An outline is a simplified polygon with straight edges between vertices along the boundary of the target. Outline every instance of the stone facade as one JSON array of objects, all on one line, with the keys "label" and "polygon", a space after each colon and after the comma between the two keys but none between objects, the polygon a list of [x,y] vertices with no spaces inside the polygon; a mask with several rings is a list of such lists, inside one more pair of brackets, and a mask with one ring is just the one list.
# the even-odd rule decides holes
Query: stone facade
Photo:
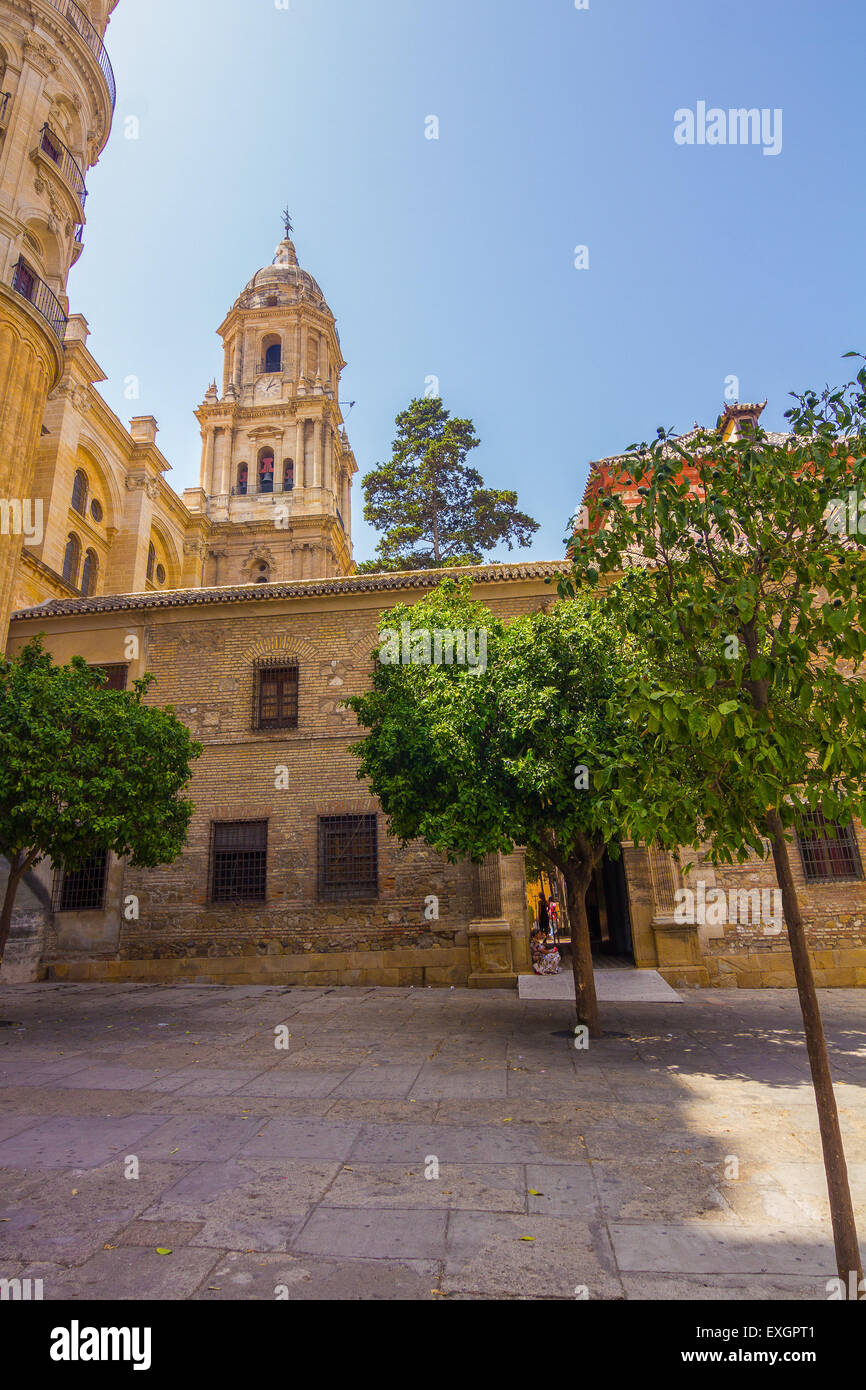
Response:
[{"label": "stone facade", "polygon": [[[149,670],[157,677],[147,699],[173,708],[206,749],[195,767],[191,796],[197,807],[182,858],[160,870],[140,871],[111,862],[102,910],[50,913],[35,973],[69,979],[186,979],[255,982],[510,986],[529,965],[523,856],[520,851],[484,867],[493,877],[492,895],[479,895],[475,865],[450,864],[419,842],[402,848],[390,838],[380,808],[357,777],[351,746],[362,734],[342,700],[366,687],[381,612],[398,602],[411,602],[439,581],[439,572],[324,581],[61,601],[16,615],[9,650],[13,653],[40,631],[60,664],[79,652],[92,664],[122,665],[133,637],[138,658],[128,663],[129,681]],[[330,903],[319,894],[320,817],[376,816],[377,882],[374,894]],[[212,901],[211,849],[213,824],[267,821],[267,888],[265,901],[233,905]],[[549,598],[550,565],[484,566],[474,570],[476,595],[504,618],[540,608]],[[257,663],[274,660],[298,666],[298,728],[267,732],[252,727]],[[39,872],[46,894],[53,888],[54,872],[47,863]],[[135,898],[135,916],[127,920],[127,900]]]},{"label": "stone facade", "polygon": [[114,102],[114,78],[102,41],[115,0],[80,0],[80,4],[53,4],[48,0],[0,0],[0,402],[0,498],[4,511],[0,532],[0,647],[5,642],[15,583],[28,526],[6,509],[34,505],[33,476],[47,396],[62,378],[63,343],[68,307],[66,285],[69,269],[82,251],[85,219],[85,173],[97,160],[110,134]]}]

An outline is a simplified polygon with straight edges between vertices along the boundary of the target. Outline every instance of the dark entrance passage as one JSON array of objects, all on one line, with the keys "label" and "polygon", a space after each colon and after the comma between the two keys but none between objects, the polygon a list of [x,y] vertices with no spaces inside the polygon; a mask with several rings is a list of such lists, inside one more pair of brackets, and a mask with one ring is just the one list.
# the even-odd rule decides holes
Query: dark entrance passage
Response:
[{"label": "dark entrance passage", "polygon": [[634,958],[625,873],[622,857],[614,861],[606,851],[585,897],[593,955],[599,964],[608,962],[612,964],[634,965]]}]

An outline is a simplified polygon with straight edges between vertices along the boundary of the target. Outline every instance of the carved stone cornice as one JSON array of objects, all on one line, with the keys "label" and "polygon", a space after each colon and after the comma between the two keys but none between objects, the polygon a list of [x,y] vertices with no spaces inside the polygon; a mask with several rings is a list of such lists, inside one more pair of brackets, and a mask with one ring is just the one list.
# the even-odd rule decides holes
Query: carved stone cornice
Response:
[{"label": "carved stone cornice", "polygon": [[69,380],[64,380],[58,385],[53,394],[68,400],[73,409],[82,415],[87,414],[93,407],[94,402],[90,391]]},{"label": "carved stone cornice", "polygon": [[125,486],[127,491],[131,492],[143,489],[150,500],[155,500],[158,494],[159,486],[157,479],[151,479],[138,476],[131,476],[127,475],[125,479]]},{"label": "carved stone cornice", "polygon": [[270,568],[274,568],[276,561],[275,557],[270,549],[266,544],[263,543],[252,548],[247,555],[243,563],[242,568],[246,569],[255,563],[264,563],[268,564]]},{"label": "carved stone cornice", "polygon": [[25,60],[44,75],[54,74],[60,65],[54,51],[47,43],[31,34],[26,34],[22,44]]}]

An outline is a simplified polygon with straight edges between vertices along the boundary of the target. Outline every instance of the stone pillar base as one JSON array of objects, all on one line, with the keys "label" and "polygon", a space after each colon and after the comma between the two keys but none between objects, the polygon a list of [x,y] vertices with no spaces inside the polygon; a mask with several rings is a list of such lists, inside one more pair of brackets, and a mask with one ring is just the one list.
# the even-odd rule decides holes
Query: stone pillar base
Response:
[{"label": "stone pillar base", "polygon": [[42,958],[45,922],[41,912],[14,913],[12,928],[0,970],[0,985],[23,984],[37,982],[44,978]]},{"label": "stone pillar base", "polygon": [[672,915],[660,914],[653,918],[652,924],[656,942],[658,958],[657,968],[663,979],[675,988],[692,986],[705,987],[709,984],[709,973],[702,955],[697,925],[676,923]]},{"label": "stone pillar base", "polygon": [[470,956],[470,971],[468,986],[478,988],[517,988],[517,971],[514,964],[512,946],[512,926],[507,920],[483,920],[470,921],[468,929]]}]

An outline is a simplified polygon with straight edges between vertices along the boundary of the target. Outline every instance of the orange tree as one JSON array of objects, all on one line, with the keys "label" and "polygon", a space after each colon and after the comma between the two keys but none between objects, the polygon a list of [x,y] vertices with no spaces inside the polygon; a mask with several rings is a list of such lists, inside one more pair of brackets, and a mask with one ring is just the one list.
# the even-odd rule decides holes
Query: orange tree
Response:
[{"label": "orange tree", "polygon": [[[661,765],[682,765],[699,787],[699,813],[691,843],[705,843],[711,862],[743,861],[750,853],[771,851],[782,898],[818,1111],[839,1273],[847,1288],[851,1274],[863,1275],[835,1096],[803,918],[791,870],[789,845],[798,830],[835,835],[833,827],[862,816],[866,799],[866,682],[855,677],[866,657],[866,554],[859,527],[866,500],[866,368],[839,389],[794,395],[789,436],[768,436],[759,427],[733,442],[704,431],[684,444],[662,429],[652,444],[634,445],[613,468],[612,489],[592,500],[588,531],[572,539],[572,569],[558,581],[563,597],[592,592],[614,626],[639,633],[648,668],[629,677],[628,714],[653,741],[645,772],[647,784]],[[664,801],[654,798],[659,837],[669,840]]]},{"label": "orange tree", "polygon": [[158,709],[142,703],[151,678],[146,676],[127,692],[109,691],[103,671],[90,669],[79,656],[64,668],[56,666],[37,638],[14,659],[0,658],[0,851],[11,865],[0,918],[0,962],[8,939],[16,893],[24,874],[46,857],[72,870],[101,850],[131,857],[133,866],[154,867],[175,860],[183,848],[194,804],[182,795],[191,778],[190,763],[203,751],[170,709]]},{"label": "orange tree", "polygon": [[[367,779],[389,819],[389,828],[403,843],[420,838],[452,860],[480,860],[488,853],[529,846],[561,869],[567,885],[577,1016],[591,1037],[601,1034],[585,900],[592,874],[608,846],[616,856],[621,839],[647,839],[653,825],[662,824],[672,847],[693,831],[695,804],[689,801],[681,769],[660,767],[650,789],[645,786],[639,724],[628,719],[626,700],[629,678],[639,670],[640,643],[626,640],[597,603],[581,599],[504,623],[470,597],[470,583],[447,580],[414,605],[399,605],[382,617],[371,691],[347,701],[367,734],[353,749],[362,762],[358,777]],[[478,648],[483,631],[485,660],[473,666],[436,661],[435,635],[462,636],[468,647]],[[388,637],[406,624],[405,664]]]}]

